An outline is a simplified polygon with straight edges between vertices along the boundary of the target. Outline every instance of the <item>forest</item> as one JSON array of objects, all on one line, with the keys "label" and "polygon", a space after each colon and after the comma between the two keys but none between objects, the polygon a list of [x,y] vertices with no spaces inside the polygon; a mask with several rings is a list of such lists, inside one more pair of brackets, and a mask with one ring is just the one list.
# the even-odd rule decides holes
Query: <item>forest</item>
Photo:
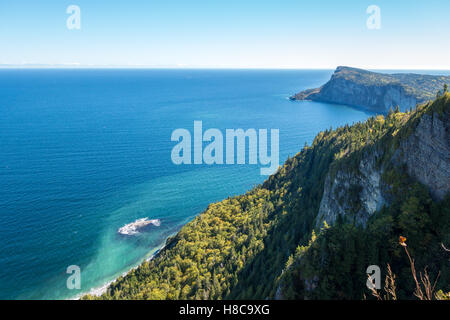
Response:
[{"label": "forest", "polygon": [[[366,121],[320,132],[310,146],[306,145],[299,153],[292,157],[263,183],[244,194],[208,205],[207,209],[187,224],[173,237],[168,239],[166,245],[154,259],[146,262],[111,284],[106,293],[99,297],[87,295],[82,299],[329,299],[377,299],[366,286],[368,265],[380,265],[384,277],[388,272],[388,265],[395,277],[396,299],[418,299],[414,292],[416,284],[411,272],[411,264],[405,248],[414,260],[417,273],[429,275],[432,283],[436,282],[433,298],[445,298],[450,289],[449,251],[445,249],[450,246],[450,197],[448,193],[443,200],[436,200],[425,186],[410,176],[404,167],[391,159],[399,143],[411,135],[421,118],[426,114],[438,117],[448,124],[450,109],[450,94],[442,91],[435,100],[401,113],[397,107],[386,115],[373,116]],[[389,202],[371,216],[365,225],[358,224],[352,217],[352,209],[345,215],[340,215],[333,224],[316,220],[327,175],[332,175],[341,170],[357,170],[359,161],[375,150],[382,155],[377,160]],[[356,189],[350,207],[356,210],[361,204]]]}]

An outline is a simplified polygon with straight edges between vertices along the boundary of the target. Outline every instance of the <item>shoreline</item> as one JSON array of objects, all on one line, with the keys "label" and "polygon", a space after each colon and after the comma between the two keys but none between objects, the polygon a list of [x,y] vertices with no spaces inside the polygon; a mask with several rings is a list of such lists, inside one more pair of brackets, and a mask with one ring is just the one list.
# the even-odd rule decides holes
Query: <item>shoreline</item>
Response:
[{"label": "shoreline", "polygon": [[136,265],[128,269],[121,274],[117,276],[113,279],[103,284],[103,285],[91,288],[89,291],[78,294],[75,296],[65,300],[79,300],[86,295],[90,295],[95,297],[99,297],[106,292],[110,285],[116,281],[120,276],[125,277],[129,273],[134,270],[138,268],[142,263],[150,261],[155,258],[158,253],[166,247],[167,239],[177,234],[177,231],[176,233],[169,235],[164,241],[162,245],[156,247],[155,252],[148,257],[144,259]]}]

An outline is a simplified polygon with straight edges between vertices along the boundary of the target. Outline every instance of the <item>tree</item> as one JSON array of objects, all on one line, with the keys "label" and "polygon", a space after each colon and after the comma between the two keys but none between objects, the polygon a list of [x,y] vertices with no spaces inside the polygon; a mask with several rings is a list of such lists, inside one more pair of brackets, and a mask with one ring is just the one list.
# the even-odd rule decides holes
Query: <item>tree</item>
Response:
[{"label": "tree", "polygon": [[388,112],[388,117],[392,115],[394,112],[392,108],[392,106],[391,106]]}]

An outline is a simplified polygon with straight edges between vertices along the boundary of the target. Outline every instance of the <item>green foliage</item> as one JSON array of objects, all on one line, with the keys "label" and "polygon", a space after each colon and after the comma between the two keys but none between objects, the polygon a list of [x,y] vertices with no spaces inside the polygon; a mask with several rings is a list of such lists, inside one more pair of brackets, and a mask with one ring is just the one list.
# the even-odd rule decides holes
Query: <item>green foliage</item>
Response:
[{"label": "green foliage", "polygon": [[376,143],[363,145],[360,149],[356,148],[352,155],[332,164],[337,169],[350,169],[356,167],[361,154],[373,153],[385,155],[380,157],[379,166],[384,168],[383,180],[387,187],[386,196],[391,199],[389,205],[370,218],[367,228],[362,228],[338,219],[337,223],[319,234],[314,244],[303,248],[294,255],[290,268],[286,268],[281,281],[283,297],[287,299],[307,298],[312,299],[360,299],[368,292],[364,285],[366,277],[365,268],[370,265],[385,266],[389,263],[398,277],[399,298],[413,298],[414,285],[408,260],[398,244],[398,237],[402,235],[407,237],[409,250],[416,259],[416,267],[419,271],[427,268],[428,272],[436,277],[440,271],[440,276],[437,286],[447,292],[450,288],[450,271],[448,263],[449,254],[441,247],[441,243],[450,243],[450,195],[440,202],[434,201],[425,187],[410,177],[404,168],[392,163],[390,159],[400,140],[408,138],[424,114],[441,117],[445,122],[449,119],[450,96],[447,92],[437,100],[420,107],[414,113],[406,114],[391,112],[387,117],[382,136],[378,137]]},{"label": "green foliage", "polygon": [[[414,285],[408,260],[398,242],[399,235],[407,236],[409,249],[416,258],[416,269],[421,270],[427,268],[428,272],[436,277],[441,272],[437,287],[449,291],[450,271],[448,265],[449,256],[441,246],[441,242],[449,240],[450,228],[450,197],[439,203],[434,203],[424,187],[411,181],[403,172],[404,179],[399,179],[412,184],[399,184],[403,195],[394,201],[391,206],[384,208],[370,219],[367,229],[347,223],[337,223],[332,227],[321,232],[313,243],[297,252],[290,267],[285,270],[281,283],[285,299],[296,299],[300,298],[317,299],[361,299],[364,294],[371,296],[365,285],[366,276],[365,269],[370,265],[378,265],[384,267],[389,263],[397,276],[398,298],[403,299],[413,298]],[[314,290],[306,284],[315,283]]]},{"label": "green foliage", "polygon": [[[212,204],[202,213],[182,228],[176,236],[168,239],[166,247],[153,259],[115,281],[101,299],[256,299],[273,298],[281,288],[283,298],[346,299],[361,299],[364,292],[367,266],[374,264],[385,266],[388,262],[401,279],[399,297],[410,297],[414,285],[409,274],[408,263],[398,244],[398,235],[406,236],[412,253],[417,259],[417,267],[422,268],[428,265],[430,273],[442,272],[437,288],[449,292],[450,274],[447,258],[439,243],[450,244],[450,196],[438,203],[432,199],[425,188],[409,177],[403,168],[392,164],[391,157],[401,140],[409,137],[423,114],[430,114],[448,118],[450,94],[446,93],[438,100],[406,113],[395,111],[386,116],[373,116],[365,122],[319,132],[311,146],[305,146],[301,152],[286,161],[284,165],[261,185],[245,194]],[[383,180],[391,197],[390,205],[371,217],[365,229],[339,216],[334,226],[325,225],[319,230],[313,230],[324,188],[325,177],[330,173],[331,177],[339,170],[352,170],[357,173],[362,157],[368,154],[376,156],[378,166],[384,168]],[[360,187],[350,188],[352,210],[358,210]]]},{"label": "green foliage", "polygon": [[210,205],[207,210],[185,226],[175,237],[170,239],[165,247],[155,259],[144,263],[138,268],[132,271],[125,277],[117,280],[103,297],[107,299],[218,299],[223,298],[236,281],[236,275],[264,246],[263,240],[271,226],[274,220],[269,218],[269,214],[273,212],[273,206],[268,200],[270,193],[267,189],[256,188],[245,195],[227,199],[221,202]]}]

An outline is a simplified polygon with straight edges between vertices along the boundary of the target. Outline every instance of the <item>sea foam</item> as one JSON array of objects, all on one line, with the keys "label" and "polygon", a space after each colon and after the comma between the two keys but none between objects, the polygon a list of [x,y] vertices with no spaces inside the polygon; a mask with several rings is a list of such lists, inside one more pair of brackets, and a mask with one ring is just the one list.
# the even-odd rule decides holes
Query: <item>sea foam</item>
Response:
[{"label": "sea foam", "polygon": [[137,220],[122,227],[118,229],[118,233],[124,235],[134,235],[139,233],[139,230],[151,224],[155,226],[159,227],[161,223],[159,219],[153,219],[149,220],[148,217],[144,217],[146,218],[137,219]]}]

